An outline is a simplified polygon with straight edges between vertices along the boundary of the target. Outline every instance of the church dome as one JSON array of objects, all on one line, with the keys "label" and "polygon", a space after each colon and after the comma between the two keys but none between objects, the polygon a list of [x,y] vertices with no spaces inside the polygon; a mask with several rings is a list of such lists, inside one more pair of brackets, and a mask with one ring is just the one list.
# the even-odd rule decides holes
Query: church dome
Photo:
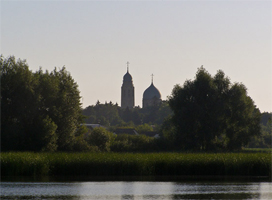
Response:
[{"label": "church dome", "polygon": [[143,99],[153,99],[154,97],[160,99],[161,99],[161,95],[159,90],[153,85],[153,81],[150,86],[144,91],[143,95]]},{"label": "church dome", "polygon": [[123,81],[126,82],[132,82],[132,77],[129,73],[128,71],[123,77]]}]

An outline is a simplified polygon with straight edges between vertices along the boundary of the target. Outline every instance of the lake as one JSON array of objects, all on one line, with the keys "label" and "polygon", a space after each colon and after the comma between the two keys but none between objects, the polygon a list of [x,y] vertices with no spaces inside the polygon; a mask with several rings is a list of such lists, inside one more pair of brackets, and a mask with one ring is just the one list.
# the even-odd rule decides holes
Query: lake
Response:
[{"label": "lake", "polygon": [[90,181],[72,181],[68,182],[64,181],[47,181],[43,182],[35,181],[4,181],[2,180],[0,188],[1,194],[1,199],[26,199],[63,200],[61,199],[70,200],[106,200],[104,199],[113,200],[121,199],[132,200],[138,200],[143,199],[147,200],[156,199],[172,200],[173,199],[272,199],[272,182],[252,181],[210,181],[204,180],[183,181],[179,182],[175,181],[171,182],[159,181]]}]

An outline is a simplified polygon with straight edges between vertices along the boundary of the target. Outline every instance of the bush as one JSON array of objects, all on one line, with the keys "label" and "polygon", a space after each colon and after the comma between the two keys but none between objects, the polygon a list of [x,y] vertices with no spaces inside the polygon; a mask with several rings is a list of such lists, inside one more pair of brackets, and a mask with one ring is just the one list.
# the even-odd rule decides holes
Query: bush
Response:
[{"label": "bush", "polygon": [[143,135],[135,135],[121,134],[117,136],[111,146],[111,150],[114,152],[147,152],[154,151],[154,144],[156,139],[154,138]]},{"label": "bush", "polygon": [[91,132],[87,137],[87,139],[88,143],[92,146],[97,146],[100,151],[110,151],[110,147],[113,140],[114,140],[114,136],[113,133],[110,132],[105,129],[105,128],[100,127],[98,128],[94,128]]}]

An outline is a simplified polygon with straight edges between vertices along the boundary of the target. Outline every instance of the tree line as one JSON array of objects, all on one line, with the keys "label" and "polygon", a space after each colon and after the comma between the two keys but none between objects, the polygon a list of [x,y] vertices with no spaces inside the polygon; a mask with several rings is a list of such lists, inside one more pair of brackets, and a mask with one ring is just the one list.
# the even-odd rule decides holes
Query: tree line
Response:
[{"label": "tree line", "polygon": [[144,108],[136,107],[132,109],[122,109],[117,103],[113,104],[112,102],[101,104],[98,99],[96,105],[91,105],[85,108],[82,112],[85,117],[85,123],[90,124],[100,124],[107,127],[113,126],[126,127],[133,127],[144,124],[161,125],[166,117],[170,116],[172,113],[167,101],[163,101],[160,105],[152,106]]},{"label": "tree line", "polygon": [[[225,76],[224,72],[219,70],[215,76],[211,76],[203,67],[199,68],[194,79],[185,81],[182,86],[176,85],[168,99],[160,105],[144,108],[136,107],[132,109],[121,109],[118,105],[111,102],[103,104],[97,101],[96,105],[89,106],[84,109],[81,107],[79,87],[70,74],[64,67],[58,70],[55,68],[52,72],[44,71],[40,68],[36,73],[30,70],[25,60],[16,60],[14,56],[5,58],[1,55],[0,63],[1,75],[1,151],[114,151],[118,152],[127,151],[227,151],[239,150],[243,147],[271,147],[271,113],[261,113],[247,93],[246,87],[240,83],[231,83],[229,78]],[[144,135],[134,136],[113,134],[115,127],[128,127],[133,128],[140,132],[149,131],[156,131],[160,133],[160,138],[156,139]],[[86,128],[85,124],[100,124],[108,128],[96,128],[92,130]]]}]

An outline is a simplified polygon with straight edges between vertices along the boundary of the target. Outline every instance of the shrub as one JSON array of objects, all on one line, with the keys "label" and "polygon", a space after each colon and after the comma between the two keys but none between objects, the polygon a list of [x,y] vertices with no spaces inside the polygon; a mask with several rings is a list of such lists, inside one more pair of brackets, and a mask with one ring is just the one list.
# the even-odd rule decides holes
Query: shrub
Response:
[{"label": "shrub", "polygon": [[92,146],[97,146],[100,151],[110,151],[110,146],[111,144],[114,139],[114,137],[113,133],[110,132],[105,129],[105,128],[100,127],[98,128],[94,128],[88,136],[87,139],[88,143]]},{"label": "shrub", "polygon": [[143,135],[135,135],[121,134],[117,136],[111,146],[111,150],[114,152],[147,152],[154,151],[154,146],[155,138],[150,137]]}]

